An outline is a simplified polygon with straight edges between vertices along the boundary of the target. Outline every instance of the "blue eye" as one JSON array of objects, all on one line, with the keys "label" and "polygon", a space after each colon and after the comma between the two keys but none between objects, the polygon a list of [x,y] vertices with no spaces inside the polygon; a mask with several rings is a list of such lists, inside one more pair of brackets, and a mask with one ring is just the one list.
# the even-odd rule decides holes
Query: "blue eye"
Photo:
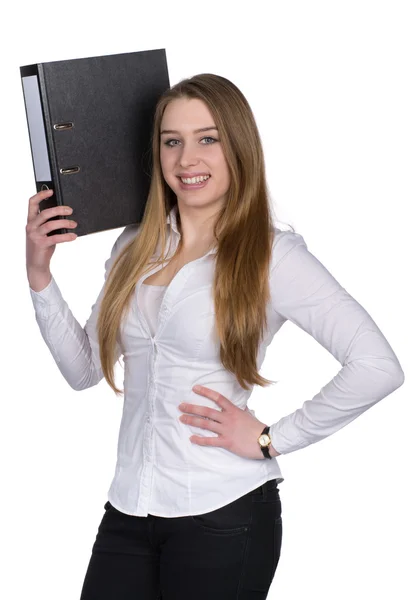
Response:
[{"label": "blue eye", "polygon": [[[219,141],[214,138],[209,136],[205,136],[205,137],[200,140],[200,141],[205,140],[211,140],[211,142],[207,144],[207,143],[202,144],[204,145],[212,145],[212,143]],[[173,147],[177,145],[178,144],[171,144],[171,142],[178,142],[178,140],[174,139],[170,139],[166,141],[163,144],[169,147]]]},{"label": "blue eye", "polygon": [[171,144],[171,142],[175,141],[179,141],[177,140],[168,140],[164,142],[164,146],[165,145],[169,147],[174,147]]}]

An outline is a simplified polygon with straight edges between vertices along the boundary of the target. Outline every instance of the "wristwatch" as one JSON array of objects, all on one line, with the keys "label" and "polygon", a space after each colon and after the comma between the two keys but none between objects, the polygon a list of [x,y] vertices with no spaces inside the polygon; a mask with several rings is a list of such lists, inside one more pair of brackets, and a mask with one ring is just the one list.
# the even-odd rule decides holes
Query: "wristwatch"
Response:
[{"label": "wristwatch", "polygon": [[270,426],[266,426],[259,437],[258,440],[260,447],[265,458],[273,459],[272,458],[269,452],[269,448],[272,442],[272,440],[269,434]]}]

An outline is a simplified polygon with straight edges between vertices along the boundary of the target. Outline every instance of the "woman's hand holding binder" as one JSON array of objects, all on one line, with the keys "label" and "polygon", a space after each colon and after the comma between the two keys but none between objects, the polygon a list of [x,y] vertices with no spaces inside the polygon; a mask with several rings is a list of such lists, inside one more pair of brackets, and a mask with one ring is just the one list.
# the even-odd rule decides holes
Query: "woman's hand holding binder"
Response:
[{"label": "woman's hand holding binder", "polygon": [[50,262],[57,243],[71,241],[77,238],[75,233],[58,234],[49,236],[47,234],[55,229],[76,227],[77,223],[69,219],[64,219],[48,220],[52,217],[70,215],[72,209],[67,206],[56,206],[39,211],[39,205],[41,201],[52,196],[54,190],[43,190],[32,196],[29,200],[28,216],[26,228],[26,264],[27,274],[30,286],[35,291],[41,291],[51,281]]}]

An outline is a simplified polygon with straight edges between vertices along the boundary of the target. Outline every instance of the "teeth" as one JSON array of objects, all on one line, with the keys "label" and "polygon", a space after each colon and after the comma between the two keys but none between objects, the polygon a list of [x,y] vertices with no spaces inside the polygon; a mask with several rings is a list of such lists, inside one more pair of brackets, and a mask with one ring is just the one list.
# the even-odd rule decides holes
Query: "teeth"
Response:
[{"label": "teeth", "polygon": [[193,184],[201,182],[206,180],[211,176],[207,175],[205,176],[201,176],[190,178],[182,178],[181,176],[181,181],[184,183]]}]

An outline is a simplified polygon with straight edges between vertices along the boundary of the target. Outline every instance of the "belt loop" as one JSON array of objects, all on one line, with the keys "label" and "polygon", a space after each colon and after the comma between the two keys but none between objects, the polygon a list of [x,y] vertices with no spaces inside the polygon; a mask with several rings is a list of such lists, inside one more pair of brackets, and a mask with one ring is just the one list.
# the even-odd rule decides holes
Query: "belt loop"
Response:
[{"label": "belt loop", "polygon": [[267,483],[266,481],[263,485],[262,483],[262,487],[263,501],[266,501],[267,499]]}]

